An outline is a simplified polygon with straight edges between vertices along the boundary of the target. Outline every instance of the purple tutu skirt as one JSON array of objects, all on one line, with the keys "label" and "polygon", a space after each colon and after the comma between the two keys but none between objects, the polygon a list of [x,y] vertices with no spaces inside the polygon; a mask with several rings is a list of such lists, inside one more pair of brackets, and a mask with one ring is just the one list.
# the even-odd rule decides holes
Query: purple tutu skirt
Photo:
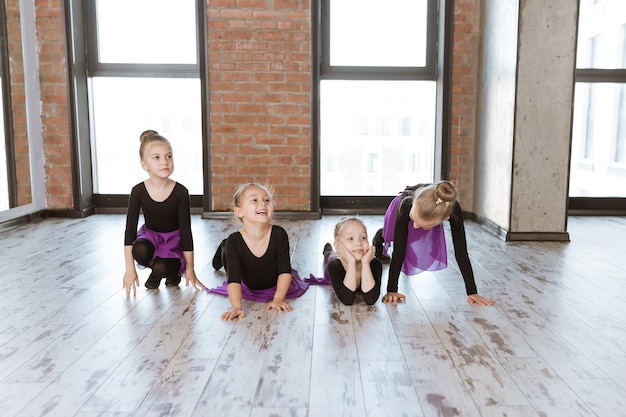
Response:
[{"label": "purple tutu skirt", "polygon": [[323,277],[317,277],[312,274],[310,274],[309,278],[304,279],[305,282],[311,285],[331,285],[332,283],[328,270],[327,265],[334,260],[338,258],[338,254],[336,252],[332,252],[329,256],[325,265],[324,266],[324,273]]},{"label": "purple tutu skirt", "polygon": [[185,273],[186,264],[182,249],[180,242],[180,232],[177,230],[170,232],[156,232],[142,225],[137,233],[137,239],[144,239],[150,242],[154,246],[155,250],[152,258],[150,262],[150,267],[156,257],[163,258],[176,258],[180,260],[180,266],[179,273],[181,276]]},{"label": "purple tutu skirt", "polygon": [[[242,291],[242,298],[246,300],[257,302],[267,302],[273,300],[276,290],[276,286],[261,290],[255,290],[248,287],[243,282],[241,283]],[[288,299],[298,298],[308,290],[309,283],[303,281],[296,270],[292,269],[292,277],[290,285],[285,298]],[[207,292],[221,295],[228,296],[227,285],[228,287],[228,281],[224,281],[219,287],[208,289],[207,287]]]},{"label": "purple tutu skirt", "polygon": [[[424,271],[434,271],[443,269],[447,267],[447,254],[445,237],[443,224],[438,225],[429,230],[419,229],[414,229],[412,221],[409,221],[406,253],[401,270],[408,276],[415,275]],[[398,207],[402,199],[402,195],[398,195],[391,202],[384,216],[383,235],[384,242],[383,249],[383,254],[390,256],[389,250],[393,242],[394,236],[394,230],[397,214]]]}]

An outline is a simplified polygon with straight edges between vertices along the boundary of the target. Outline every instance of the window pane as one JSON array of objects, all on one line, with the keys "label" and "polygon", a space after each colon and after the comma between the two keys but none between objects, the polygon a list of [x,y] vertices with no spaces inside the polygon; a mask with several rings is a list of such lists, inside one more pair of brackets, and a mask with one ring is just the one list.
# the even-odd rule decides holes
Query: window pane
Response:
[{"label": "window pane", "polygon": [[101,0],[96,2],[96,9],[98,24],[97,30],[99,62],[103,63],[188,64],[195,64],[197,60],[195,0]]},{"label": "window pane", "polygon": [[575,91],[574,123],[573,130],[570,181],[570,197],[626,197],[626,125],[626,84],[616,83],[577,83]]},{"label": "window pane", "polygon": [[403,67],[420,67],[426,65],[426,48],[428,23],[427,18],[428,0],[330,0],[330,66],[380,66]]},{"label": "window pane", "polygon": [[115,78],[97,77],[92,79],[94,136],[92,145],[94,177],[94,193],[99,194],[128,194],[133,186],[147,177],[140,165],[139,152],[139,136],[145,129],[155,129],[172,143],[174,155],[175,168],[172,178],[186,186],[192,194],[203,195],[202,136],[200,90],[200,81],[196,79],[132,78]]},{"label": "window pane", "polygon": [[580,17],[578,38],[577,69],[626,69],[626,0],[604,0],[598,1],[582,0],[580,6]]},{"label": "window pane", "polygon": [[321,109],[321,160],[326,161],[321,170],[321,194],[327,196],[360,195],[382,196],[394,195],[408,185],[433,181],[434,171],[435,84],[431,81],[366,81],[322,80],[320,93]]}]

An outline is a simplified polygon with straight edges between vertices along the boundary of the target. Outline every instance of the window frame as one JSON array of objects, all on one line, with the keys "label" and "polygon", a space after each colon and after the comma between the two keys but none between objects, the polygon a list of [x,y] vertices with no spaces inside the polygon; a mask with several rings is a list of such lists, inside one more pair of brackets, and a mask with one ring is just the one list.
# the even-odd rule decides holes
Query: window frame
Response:
[{"label": "window frame", "polygon": [[127,207],[128,194],[94,194],[93,189],[91,142],[89,83],[89,78],[94,76],[111,77],[180,78],[199,78],[201,91],[200,91],[202,123],[202,158],[204,177],[202,195],[190,195],[193,214],[212,211],[211,183],[210,166],[208,91],[207,9],[206,0],[195,0],[196,10],[196,25],[197,55],[195,64],[116,64],[99,62],[97,55],[97,37],[95,7],[95,0],[64,0],[67,39],[68,75],[71,80],[70,87],[70,97],[71,107],[70,122],[72,133],[73,181],[74,209],[80,213],[76,216],[88,215],[94,213],[124,213]]},{"label": "window frame", "polygon": [[427,20],[428,24],[426,46],[426,62],[424,66],[416,67],[358,66],[334,66],[330,64],[330,4],[331,0],[319,0],[321,4],[321,52],[320,75],[323,80],[395,80],[435,80],[437,69],[436,51],[438,27],[437,16],[437,0],[427,0]]},{"label": "window frame", "polygon": [[[98,54],[99,50],[98,45],[98,33],[96,3],[99,0],[85,0],[87,49],[88,47],[87,60],[87,77],[94,77],[98,76],[107,77],[128,77],[163,78],[199,78],[200,74],[200,53],[202,37],[199,29],[199,25],[196,23],[196,41],[197,43],[196,64],[160,64],[108,63],[100,62]],[[199,22],[199,18],[203,13],[205,2],[196,0],[196,22]]]},{"label": "window frame", "polygon": [[9,209],[17,207],[18,203],[17,178],[17,171],[15,156],[15,149],[13,129],[13,117],[11,91],[11,78],[9,57],[6,10],[3,0],[0,4],[0,15],[3,19],[0,23],[0,62],[2,98],[2,108],[4,123],[3,130],[5,143],[4,148],[6,166],[0,168],[6,170],[7,192],[8,203]]},{"label": "window frame", "polygon": [[[622,215],[626,214],[626,198],[616,197],[574,197],[568,196],[568,215]],[[613,83],[626,85],[626,68],[605,69],[597,68],[588,68],[595,64],[592,62],[586,62],[587,68],[582,68],[576,67],[574,74],[574,84],[597,83]],[[626,52],[622,59],[626,65]],[[617,143],[613,143],[611,147],[616,147]],[[623,36],[626,36],[626,31],[622,31]],[[614,137],[611,142],[616,142]]]},{"label": "window frame", "polygon": [[434,169],[435,179],[449,177],[449,165],[448,161],[450,145],[449,129],[451,80],[452,33],[454,15],[453,10],[453,0],[426,0],[428,4],[426,61],[424,66],[418,67],[352,66],[344,66],[330,65],[330,0],[312,0],[314,22],[313,27],[313,101],[316,105],[313,110],[312,147],[312,163],[314,168],[311,193],[318,196],[317,201],[312,201],[312,209],[331,214],[353,213],[370,214],[382,214],[394,196],[321,196],[321,171],[318,162],[321,154],[320,131],[320,85],[322,80],[356,80],[379,81],[395,80],[408,81],[435,81],[437,85],[437,102],[435,136],[435,152]]},{"label": "window frame", "polygon": [[[616,197],[576,197],[568,196],[568,215],[622,215],[626,214],[626,198]],[[626,84],[626,69],[580,69],[576,68],[574,79],[575,84],[582,83],[622,83]]]}]

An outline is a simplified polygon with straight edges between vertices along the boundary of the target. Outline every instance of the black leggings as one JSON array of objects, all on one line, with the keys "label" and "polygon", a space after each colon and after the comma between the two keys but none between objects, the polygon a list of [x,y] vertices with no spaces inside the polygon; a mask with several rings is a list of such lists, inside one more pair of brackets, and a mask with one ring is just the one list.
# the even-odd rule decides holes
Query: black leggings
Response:
[{"label": "black leggings", "polygon": [[176,258],[164,258],[156,257],[152,263],[152,265],[150,265],[155,249],[150,241],[143,239],[137,239],[133,245],[132,252],[134,258],[138,264],[152,269],[152,275],[156,277],[169,277],[175,275],[177,275],[180,268],[180,259]]},{"label": "black leggings", "polygon": [[384,239],[382,235],[384,229],[380,228],[375,234],[372,240],[372,244],[375,248],[375,257],[378,258],[384,257],[383,253]]}]

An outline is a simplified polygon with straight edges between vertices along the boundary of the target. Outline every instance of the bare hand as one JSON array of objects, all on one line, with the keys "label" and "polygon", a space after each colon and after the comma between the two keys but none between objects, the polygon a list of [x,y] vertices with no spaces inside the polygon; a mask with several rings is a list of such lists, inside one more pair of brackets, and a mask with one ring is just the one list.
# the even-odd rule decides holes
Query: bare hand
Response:
[{"label": "bare hand", "polygon": [[375,250],[374,246],[368,246],[364,252],[361,262],[364,264],[369,264],[375,256]]},{"label": "bare hand", "polygon": [[485,297],[482,296],[478,294],[468,295],[467,300],[469,304],[476,304],[484,306],[491,306],[495,304],[495,300]]},{"label": "bare hand", "polygon": [[352,265],[356,264],[356,259],[352,253],[346,248],[344,244],[340,242],[336,242],[335,244],[336,250],[342,260],[348,264],[352,264]]},{"label": "bare hand", "polygon": [[241,309],[236,308],[238,309],[232,309],[231,311],[224,313],[221,315],[221,319],[225,321],[229,321],[238,318],[243,318],[246,316],[244,311]]},{"label": "bare hand", "polygon": [[403,294],[395,292],[389,292],[383,296],[382,301],[382,303],[395,305],[401,302],[405,302],[407,297]]},{"label": "bare hand", "polygon": [[136,296],[136,290],[139,285],[139,280],[136,271],[132,270],[133,271],[126,271],[123,277],[123,287],[125,290],[127,297],[130,296],[130,292],[132,287],[133,296]]},{"label": "bare hand", "polygon": [[198,279],[195,273],[195,270],[191,269],[186,271],[185,275],[186,283],[187,288],[188,287],[191,281],[192,286],[197,290],[205,290],[206,286]]},{"label": "bare hand", "polygon": [[266,311],[272,310],[283,311],[288,312],[293,310],[293,307],[288,304],[283,300],[278,299],[274,299],[266,306]]}]

